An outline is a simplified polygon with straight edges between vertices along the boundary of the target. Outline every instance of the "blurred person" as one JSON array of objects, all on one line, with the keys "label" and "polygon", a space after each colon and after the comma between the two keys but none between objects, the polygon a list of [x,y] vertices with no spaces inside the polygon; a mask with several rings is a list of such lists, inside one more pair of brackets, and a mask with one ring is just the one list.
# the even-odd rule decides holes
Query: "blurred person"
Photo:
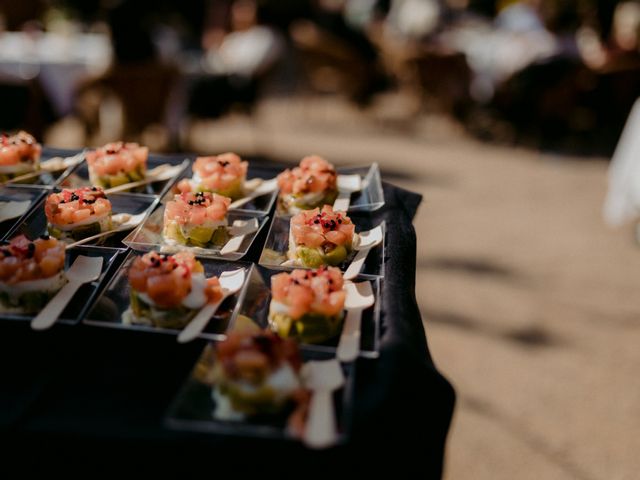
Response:
[{"label": "blurred person", "polygon": [[[519,139],[535,143],[537,147],[556,149],[584,154],[611,154],[633,102],[640,94],[640,59],[638,54],[636,33],[640,15],[636,2],[628,2],[634,5],[628,8],[625,2],[619,2],[612,17],[613,25],[607,28],[612,38],[601,43],[594,29],[593,18],[603,18],[592,10],[571,8],[579,5],[577,1],[559,4],[549,1],[540,2],[544,27],[552,36],[555,46],[551,55],[543,56],[515,71],[497,85],[496,95],[489,105],[508,123]],[[619,40],[627,47],[621,47]]]},{"label": "blurred person", "polygon": [[310,86],[317,91],[325,93],[343,93],[356,104],[364,106],[370,102],[374,94],[385,88],[388,80],[380,67],[378,50],[365,32],[359,27],[347,21],[347,0],[312,0],[308,17],[299,19],[291,24],[290,31],[291,36]]},{"label": "blurred person", "polygon": [[[122,139],[140,140],[144,143],[156,143],[152,147],[161,150],[167,148],[170,141],[166,127],[166,118],[168,106],[177,77],[176,67],[164,63],[158,59],[151,36],[151,26],[148,19],[149,7],[146,2],[124,1],[108,10],[108,21],[111,31],[114,60],[112,65],[106,73],[79,86],[77,93],[76,112],[85,124],[89,143],[101,143]],[[149,142],[144,139],[149,135],[152,137]]]},{"label": "blurred person", "polygon": [[402,37],[409,40],[418,40],[426,37],[436,31],[441,21],[441,16],[443,12],[443,7],[439,0],[392,0],[390,10],[385,23],[388,34]]},{"label": "blurred person", "polygon": [[639,48],[640,22],[640,2],[634,1],[626,1],[618,4],[614,12],[612,23],[612,38],[614,47],[624,52],[631,52],[638,53]]},{"label": "blurred person", "polygon": [[258,23],[257,6],[255,0],[237,0],[231,6],[230,31],[224,34],[221,38],[218,45],[210,45],[207,52],[207,59],[214,72],[218,71],[233,75],[248,77],[257,77],[268,71],[281,58],[283,51],[283,40],[273,28]]},{"label": "blurred person", "polygon": [[41,20],[47,9],[48,2],[44,0],[0,0],[0,15],[3,20],[4,28],[9,31],[18,31],[23,29],[25,25],[32,24],[34,21]]},{"label": "blurred person", "polygon": [[[284,41],[278,31],[272,27],[261,22],[259,6],[255,0],[237,0],[226,4],[212,5],[208,15],[212,19],[203,33],[202,42],[205,49],[206,72],[203,77],[197,80],[191,90],[188,108],[188,113],[197,117],[218,117],[237,107],[247,110],[252,109],[267,78],[282,58],[284,51]],[[220,16],[224,10],[226,16]]]}]

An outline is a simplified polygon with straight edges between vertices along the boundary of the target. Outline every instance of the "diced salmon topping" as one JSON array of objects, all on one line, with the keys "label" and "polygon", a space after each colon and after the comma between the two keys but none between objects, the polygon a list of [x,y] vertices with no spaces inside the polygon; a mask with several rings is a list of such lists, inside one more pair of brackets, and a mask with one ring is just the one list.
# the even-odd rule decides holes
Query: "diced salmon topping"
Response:
[{"label": "diced salmon topping", "polygon": [[258,333],[240,332],[231,332],[227,334],[227,339],[217,344],[216,351],[216,358],[221,364],[227,377],[236,380],[243,380],[253,383],[257,383],[261,381],[271,372],[279,368],[284,362],[289,363],[296,372],[300,369],[302,363],[298,348],[294,341],[290,339],[283,339],[271,331],[262,331]]},{"label": "diced salmon topping", "polygon": [[234,153],[225,153],[220,155],[215,156],[197,157],[193,166],[193,170],[200,178],[203,185],[209,189],[214,190],[223,190],[230,187],[235,182],[239,179],[245,179],[248,166],[248,162],[242,160],[239,156]]},{"label": "diced salmon topping", "polygon": [[12,239],[8,244],[0,246],[0,281],[9,284],[15,284],[19,282],[47,278],[55,275],[64,269],[65,255],[65,245],[52,237],[43,236],[31,242],[26,236],[20,235]]},{"label": "diced salmon topping", "polygon": [[[142,256],[137,257],[130,266],[128,272],[129,283],[134,290],[141,293],[146,293],[153,301],[157,305],[164,308],[172,308],[178,306],[191,291],[192,281],[191,277],[193,273],[203,273],[204,269],[201,263],[189,252],[180,252],[173,255],[165,255],[154,252],[150,252]],[[208,278],[205,293],[209,302],[216,301],[222,296],[222,291],[217,277]]]},{"label": "diced salmon topping", "polygon": [[3,133],[0,138],[0,166],[8,166],[15,165],[21,162],[27,162],[34,163],[39,160],[41,153],[41,145],[37,142],[33,136],[24,131],[21,131],[14,135],[8,135]]},{"label": "diced salmon topping", "polygon": [[345,212],[334,211],[331,205],[325,205],[322,210],[318,209],[303,211],[291,218],[291,230],[294,240],[297,245],[303,245],[309,247],[318,247],[323,246],[329,243],[337,245],[351,244],[355,230],[355,226]]},{"label": "diced salmon topping", "polygon": [[297,194],[314,193],[335,190],[337,189],[337,174],[333,165],[321,157],[315,155],[304,157],[299,166],[292,169],[288,169],[278,175],[277,180],[281,193],[288,194]]},{"label": "diced salmon topping", "polygon": [[136,143],[113,142],[105,145],[97,149],[86,154],[86,159],[90,169],[98,175],[115,175],[119,173],[132,171],[139,167],[146,171],[146,164],[148,156],[148,147],[141,146]]},{"label": "diced salmon topping", "polygon": [[45,214],[49,222],[53,225],[64,225],[73,224],[85,220],[91,216],[101,217],[111,212],[111,203],[106,197],[101,187],[83,187],[76,189],[65,189],[58,193],[53,193],[48,196],[45,205]]},{"label": "diced salmon topping", "polygon": [[272,299],[287,306],[289,315],[296,320],[309,312],[314,312],[329,316],[334,316],[341,312],[344,306],[345,296],[343,289],[344,281],[341,271],[334,267],[322,267],[315,270],[295,270],[290,273],[281,273],[271,277]]},{"label": "diced salmon topping", "polygon": [[226,217],[227,211],[232,199],[214,193],[206,192],[185,192],[174,196],[174,200],[168,202],[165,208],[164,217],[164,222],[175,221],[182,225],[189,225],[196,226],[212,221],[221,221]]}]

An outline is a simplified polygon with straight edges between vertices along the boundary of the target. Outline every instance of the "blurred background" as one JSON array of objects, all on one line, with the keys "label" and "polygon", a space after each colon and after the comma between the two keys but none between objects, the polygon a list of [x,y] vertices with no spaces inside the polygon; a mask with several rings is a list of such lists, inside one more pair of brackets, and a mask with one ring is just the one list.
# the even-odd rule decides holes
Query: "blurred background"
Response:
[{"label": "blurred background", "polygon": [[588,0],[183,0],[178,4],[165,0],[0,0],[0,129],[26,129],[50,146],[77,148],[122,139],[139,141],[155,152],[239,153],[257,161],[298,162],[305,154],[319,153],[337,165],[380,163],[385,180],[424,194],[424,201],[415,222],[418,235],[418,298],[435,362],[457,389],[458,402],[447,450],[445,479],[632,479],[640,472],[640,392],[639,266],[633,226],[606,228],[601,213],[607,186],[607,168],[631,108],[640,91],[640,1]]}]

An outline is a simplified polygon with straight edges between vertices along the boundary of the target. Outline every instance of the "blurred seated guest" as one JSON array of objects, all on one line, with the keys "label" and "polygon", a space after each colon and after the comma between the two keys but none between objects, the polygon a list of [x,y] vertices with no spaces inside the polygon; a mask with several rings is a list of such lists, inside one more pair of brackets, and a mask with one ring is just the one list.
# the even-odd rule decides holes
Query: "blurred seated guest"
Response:
[{"label": "blurred seated guest", "polygon": [[[284,41],[281,36],[274,28],[260,23],[258,7],[255,0],[237,0],[230,4],[228,26],[221,28],[219,23],[205,31],[203,38],[203,45],[206,49],[206,71],[204,77],[197,81],[192,90],[188,109],[190,114],[201,117],[217,117],[238,106],[250,111],[257,98],[262,85],[282,57],[284,50]],[[215,5],[211,8],[220,9],[219,5]]]},{"label": "blurred seated guest", "polygon": [[231,30],[222,37],[219,45],[211,45],[207,53],[207,59],[213,71],[249,77],[257,77],[270,70],[283,53],[283,41],[276,31],[268,26],[258,24],[256,0],[238,0],[231,6]]},{"label": "blurred seated guest", "polygon": [[120,3],[109,12],[108,19],[111,30],[114,54],[114,63],[106,73],[80,86],[77,93],[76,112],[81,118],[86,126],[86,133],[89,138],[88,143],[102,143],[123,138],[140,140],[154,149],[165,149],[169,143],[168,132],[165,126],[168,106],[174,85],[177,79],[177,71],[173,66],[162,63],[157,57],[151,38],[150,32],[145,28],[145,18],[147,11],[144,6],[134,1]]},{"label": "blurred seated guest", "polygon": [[12,31],[17,31],[22,30],[25,25],[36,20],[40,20],[46,10],[48,2],[44,0],[2,0],[0,3],[0,16],[5,30]]},{"label": "blurred seated guest", "polygon": [[616,70],[620,70],[632,68],[636,69],[640,68],[640,1],[624,1],[617,4],[613,16],[610,34],[610,38],[606,47],[606,54],[605,61],[601,68],[609,71]]},{"label": "blurred seated guest", "polygon": [[302,65],[310,86],[316,91],[328,93],[344,93],[353,101],[362,105],[367,104],[375,93],[386,85],[386,79],[381,72],[378,51],[369,39],[367,35],[346,21],[346,0],[311,0],[312,8],[308,19],[301,19],[293,23],[289,29],[295,47],[299,53]]},{"label": "blurred seated guest", "polygon": [[427,37],[437,29],[439,25],[443,8],[438,0],[392,0],[390,10],[386,20],[386,26],[387,34],[399,36],[406,39],[417,40]]},{"label": "blurred seated guest", "polygon": [[37,79],[12,78],[6,75],[0,75],[0,103],[2,107],[0,111],[0,131],[10,131],[22,129],[27,130],[38,138],[42,137],[46,124],[52,122],[55,117],[51,104]]}]

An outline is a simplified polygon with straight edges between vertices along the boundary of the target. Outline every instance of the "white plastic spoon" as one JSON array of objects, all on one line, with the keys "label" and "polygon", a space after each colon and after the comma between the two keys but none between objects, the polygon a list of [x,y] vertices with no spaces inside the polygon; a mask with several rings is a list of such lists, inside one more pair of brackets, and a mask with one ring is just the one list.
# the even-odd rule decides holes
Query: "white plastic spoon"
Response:
[{"label": "white plastic spoon", "polygon": [[31,327],[35,330],[43,330],[47,329],[53,325],[81,285],[96,280],[100,275],[103,261],[103,257],[98,257],[78,256],[71,267],[67,270],[66,275],[69,281],[49,302],[46,306],[31,322]]},{"label": "white plastic spoon", "polygon": [[180,343],[186,343],[198,337],[210,320],[212,316],[217,310],[225,299],[239,291],[244,283],[245,277],[245,272],[243,268],[235,271],[225,272],[220,275],[219,279],[222,290],[222,298],[217,302],[208,304],[204,306],[179,334],[176,340]]},{"label": "white plastic spoon", "polygon": [[[229,205],[228,209],[236,209],[254,199],[255,198],[271,193],[277,189],[277,178],[272,179],[263,181],[254,189],[248,193],[248,195],[233,202]],[[250,183],[248,181],[245,186]]]},{"label": "white plastic spoon", "polygon": [[237,251],[242,244],[246,235],[253,233],[259,228],[259,223],[256,218],[252,218],[250,221],[236,220],[230,230],[232,237],[220,250],[220,254],[224,256]]},{"label": "white plastic spoon", "polygon": [[126,214],[126,213],[117,214],[112,216],[112,222],[117,225],[114,229],[97,234],[80,240],[67,245],[67,249],[90,242],[99,238],[119,232],[132,229],[138,226],[145,218],[150,211],[146,210],[145,211],[135,215]]},{"label": "white plastic spoon", "polygon": [[332,208],[337,211],[348,211],[350,204],[350,198],[352,193],[359,191],[362,187],[362,180],[360,176],[361,175],[354,174],[350,175],[338,175],[337,184],[339,193]]},{"label": "white plastic spoon", "polygon": [[178,176],[188,162],[188,159],[178,165],[162,164],[146,172],[145,178],[139,181],[124,184],[104,190],[105,194],[115,193],[117,192],[129,190],[136,187],[160,181],[168,180]]},{"label": "white plastic spoon", "polygon": [[355,248],[358,252],[350,264],[343,276],[344,280],[350,280],[356,277],[359,273],[368,255],[369,251],[381,243],[383,238],[383,234],[381,226],[379,225],[373,229],[358,234],[360,242]]},{"label": "white plastic spoon", "polygon": [[361,322],[362,312],[373,305],[375,300],[370,281],[355,283],[349,282],[344,285],[346,292],[345,307],[347,314],[337,350],[337,356],[340,361],[349,362],[356,359],[360,350]]},{"label": "white plastic spoon", "polygon": [[3,183],[6,184],[18,182],[39,176],[44,172],[48,172],[50,173],[67,169],[83,161],[85,153],[84,151],[73,156],[64,158],[62,157],[54,157],[40,163],[40,168],[39,170],[15,177]]},{"label": "white plastic spoon", "polygon": [[300,371],[305,387],[313,391],[303,437],[304,442],[309,447],[318,449],[330,447],[336,443],[338,437],[336,425],[335,410],[333,403],[332,392],[344,385],[344,377],[340,364],[336,359],[324,361],[310,361],[305,363]]}]

